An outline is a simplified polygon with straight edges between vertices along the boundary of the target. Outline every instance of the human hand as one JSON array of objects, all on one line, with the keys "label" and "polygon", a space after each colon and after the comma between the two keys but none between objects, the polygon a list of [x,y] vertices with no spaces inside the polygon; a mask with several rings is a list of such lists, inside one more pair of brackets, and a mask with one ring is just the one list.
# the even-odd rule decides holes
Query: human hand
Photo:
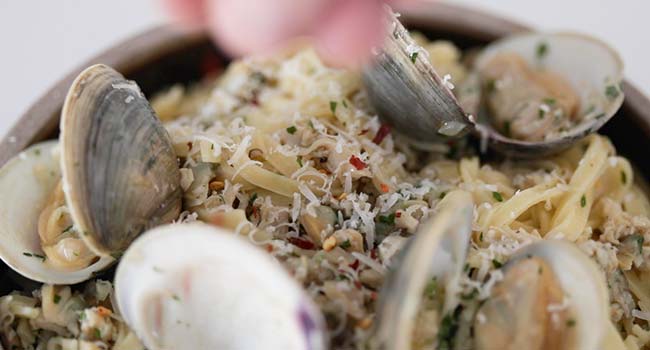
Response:
[{"label": "human hand", "polygon": [[297,38],[307,37],[311,40],[320,55],[329,65],[355,67],[369,60],[372,47],[378,46],[383,42],[385,19],[382,7],[384,3],[395,3],[400,0],[163,0],[170,13],[182,22],[207,28],[220,46],[232,55],[242,55],[270,51]]}]

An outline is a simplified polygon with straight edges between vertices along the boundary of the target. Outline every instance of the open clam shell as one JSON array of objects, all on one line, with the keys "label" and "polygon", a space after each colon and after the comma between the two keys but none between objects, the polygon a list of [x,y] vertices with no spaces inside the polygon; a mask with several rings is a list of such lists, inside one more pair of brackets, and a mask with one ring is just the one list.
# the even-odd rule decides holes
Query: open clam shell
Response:
[{"label": "open clam shell", "polygon": [[[476,349],[497,349],[538,348],[540,341],[552,348],[593,350],[602,349],[610,327],[609,297],[604,275],[593,262],[572,243],[556,240],[548,240],[531,244],[520,250],[504,267],[505,278],[495,286],[497,293],[488,298],[479,311],[483,320],[475,322]],[[543,270],[548,266],[550,271]],[[556,284],[559,290],[554,290]]]},{"label": "open clam shell", "polygon": [[61,125],[61,166],[64,179],[64,192],[72,217],[86,244],[98,255],[119,254],[127,248],[131,241],[146,228],[171,221],[179,215],[181,204],[180,173],[169,136],[137,85],[106,65],[96,65],[86,69],[76,78],[67,96],[62,112]]},{"label": "open clam shell", "polygon": [[118,267],[115,279],[116,300],[122,316],[149,349],[219,349],[223,350],[250,349],[326,350],[324,321],[320,312],[302,289],[271,256],[230,232],[202,224],[173,224],[155,228],[145,233],[135,241],[125,253]]},{"label": "open clam shell", "polygon": [[[478,121],[488,132],[490,143],[495,149],[510,155],[522,157],[538,157],[558,152],[567,148],[584,137],[595,132],[601,127],[616,113],[623,103],[624,95],[621,88],[623,68],[622,60],[616,51],[598,39],[583,34],[561,33],[524,33],[510,36],[490,44],[478,56],[474,65],[474,70],[479,76],[489,62],[498,55],[506,53],[518,55],[529,66],[541,71],[546,71],[564,78],[578,96],[578,114],[580,122],[575,126],[542,141],[529,141],[519,140],[504,136],[493,127],[490,121],[490,117],[481,106],[464,106],[468,112],[477,114]],[[480,92],[486,90],[479,87],[473,91]],[[479,103],[484,99],[477,98],[472,100]]]},{"label": "open clam shell", "polygon": [[47,202],[50,195],[60,179],[60,171],[57,141],[49,141],[34,145],[25,150],[5,164],[0,170],[0,191],[3,195],[3,200],[0,204],[0,243],[0,258],[14,270],[26,277],[39,282],[57,284],[74,284],[91,278],[94,273],[107,267],[114,261],[112,257],[103,257],[86,268],[78,270],[63,270],[53,265],[45,258],[38,232],[38,217]]},{"label": "open clam shell", "polygon": [[391,272],[382,290],[379,302],[375,332],[376,347],[387,350],[411,349],[413,330],[422,295],[426,285],[434,278],[444,286],[445,294],[441,313],[445,314],[454,309],[459,303],[459,281],[464,265],[470,238],[473,212],[473,202],[469,193],[459,190],[448,193],[438,205],[433,218],[423,223],[402,253],[396,269]]}]

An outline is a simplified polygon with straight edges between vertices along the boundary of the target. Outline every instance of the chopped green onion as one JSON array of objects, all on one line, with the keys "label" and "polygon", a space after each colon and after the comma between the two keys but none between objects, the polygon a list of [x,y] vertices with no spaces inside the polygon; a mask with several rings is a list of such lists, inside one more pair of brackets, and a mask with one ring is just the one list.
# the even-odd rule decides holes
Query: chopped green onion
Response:
[{"label": "chopped green onion", "polygon": [[289,126],[291,127],[286,128],[286,131],[290,134],[294,134],[297,130],[298,129],[294,126]]},{"label": "chopped green onion", "polygon": [[335,113],[337,106],[337,102],[335,101],[330,101],[330,109],[332,113]]},{"label": "chopped green onion", "polygon": [[418,56],[418,52],[416,52],[418,51],[414,52],[410,55],[410,60],[411,58],[412,63],[415,63]]},{"label": "chopped green onion", "polygon": [[379,216],[378,218],[379,222],[387,224],[394,224],[395,220],[395,214],[393,213],[389,214],[391,215],[383,216]]},{"label": "chopped green onion", "polygon": [[60,302],[61,298],[59,295],[54,295],[53,300],[54,303],[57,304]]},{"label": "chopped green onion", "polygon": [[606,87],[605,94],[606,96],[612,99],[613,99],[617,98],[620,94],[619,88],[615,85],[609,85]]},{"label": "chopped green onion", "polygon": [[492,195],[495,200],[499,202],[503,202],[503,198],[501,194],[502,193],[496,192],[492,192]]},{"label": "chopped green onion", "polygon": [[498,269],[502,267],[503,265],[502,263],[495,259],[494,260],[493,258],[492,263],[494,267],[494,268]]},{"label": "chopped green onion", "polygon": [[303,166],[302,157],[303,156],[297,156],[297,162],[300,167],[302,167]]},{"label": "chopped green onion", "polygon": [[542,43],[539,43],[536,49],[536,54],[539,59],[540,59],[547,55],[549,48],[548,49],[548,44],[544,42],[540,42]]},{"label": "chopped green onion", "polygon": [[580,200],[580,204],[582,208],[586,207],[587,202],[586,198],[587,197],[583,194]]},{"label": "chopped green onion", "polygon": [[347,249],[351,247],[351,243],[349,239],[347,240],[346,240],[340,244],[340,247],[344,249]]}]

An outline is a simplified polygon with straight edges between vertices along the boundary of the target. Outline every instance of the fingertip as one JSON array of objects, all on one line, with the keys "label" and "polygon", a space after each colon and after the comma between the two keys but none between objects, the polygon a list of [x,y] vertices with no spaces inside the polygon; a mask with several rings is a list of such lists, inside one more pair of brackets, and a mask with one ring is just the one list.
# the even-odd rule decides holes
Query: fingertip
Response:
[{"label": "fingertip", "polygon": [[162,6],[174,19],[188,25],[203,25],[207,22],[206,9],[208,0],[162,0]]}]

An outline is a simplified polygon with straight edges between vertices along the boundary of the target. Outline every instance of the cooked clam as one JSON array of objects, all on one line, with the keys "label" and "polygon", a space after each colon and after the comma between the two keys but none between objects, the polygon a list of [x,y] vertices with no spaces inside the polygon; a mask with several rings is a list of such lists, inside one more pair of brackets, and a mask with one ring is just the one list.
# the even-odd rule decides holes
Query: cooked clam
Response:
[{"label": "cooked clam", "polygon": [[203,224],[172,224],[150,230],[135,241],[125,253],[118,267],[115,279],[116,297],[120,312],[125,320],[140,338],[148,349],[302,349],[326,349],[323,318],[318,309],[298,284],[272,257],[233,233]]},{"label": "cooked clam", "polygon": [[112,256],[119,255],[138,234],[148,227],[171,221],[179,215],[181,203],[180,175],[169,137],[135,83],[126,80],[118,73],[105,65],[95,65],[81,72],[70,89],[62,111],[60,143],[52,141],[35,145],[11,160],[0,169],[0,184],[6,199],[0,207],[0,215],[3,221],[0,258],[20,274],[37,281],[58,284],[73,284],[88,279],[96,272],[106,267],[114,260]]},{"label": "cooked clam", "polygon": [[615,50],[597,39],[584,35],[568,33],[529,33],[514,35],[488,45],[476,59],[473,72],[458,89],[458,101],[454,96],[448,81],[439,77],[426,57],[426,52],[414,43],[408,32],[399,22],[393,13],[389,11],[389,18],[393,25],[383,48],[377,55],[375,63],[364,70],[363,77],[369,99],[381,117],[393,125],[396,129],[417,141],[434,142],[444,137],[458,137],[471,129],[497,150],[508,155],[523,157],[538,157],[562,151],[589,134],[595,132],[611,118],[621,106],[624,98],[621,87],[623,64]]},{"label": "cooked clam", "polygon": [[523,248],[504,266],[504,279],[496,284],[490,296],[480,308],[474,324],[476,349],[578,349],[593,350],[606,348],[611,349],[614,344],[623,344],[617,332],[611,332],[612,327],[609,318],[609,298],[604,275],[593,262],[573,244],[562,241],[542,241]]}]

